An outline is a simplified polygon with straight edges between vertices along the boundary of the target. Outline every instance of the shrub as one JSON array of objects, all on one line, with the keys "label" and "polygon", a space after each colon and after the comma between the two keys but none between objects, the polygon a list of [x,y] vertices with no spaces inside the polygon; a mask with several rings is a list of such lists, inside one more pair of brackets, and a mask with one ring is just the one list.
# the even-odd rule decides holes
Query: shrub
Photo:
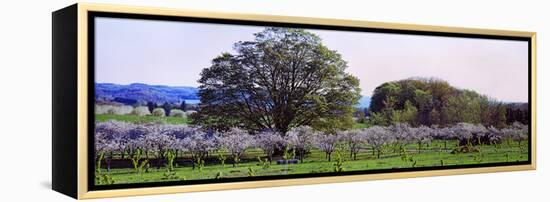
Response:
[{"label": "shrub", "polygon": [[95,105],[95,113],[98,114],[111,114],[122,115],[129,114],[133,111],[133,107],[132,106],[120,105],[122,106],[110,105]]},{"label": "shrub", "polygon": [[187,116],[185,112],[181,110],[177,109],[172,109],[170,112],[170,116],[175,117],[186,118]]},{"label": "shrub", "polygon": [[102,185],[111,185],[115,183],[115,181],[110,174],[108,174],[96,173],[96,180],[97,184]]},{"label": "shrub", "polygon": [[97,105],[96,103],[95,108],[95,114],[107,114],[107,111],[111,108],[113,107],[109,105]]},{"label": "shrub", "polygon": [[185,110],[186,117],[187,117],[197,112],[198,111],[191,110],[187,110],[186,112]]},{"label": "shrub", "polygon": [[247,172],[249,177],[252,177],[256,175],[254,169],[252,167],[248,167],[248,172]]},{"label": "shrub", "polygon": [[341,150],[337,149],[336,154],[336,162],[333,164],[334,168],[333,167],[334,172],[343,172],[344,170],[344,169],[343,165],[344,161],[342,153],[344,153]]},{"label": "shrub", "polygon": [[152,116],[164,117],[165,115],[165,110],[161,108],[157,108],[155,109],[154,109],[152,113],[154,115]]},{"label": "shrub", "polygon": [[132,112],[133,115],[142,116],[151,115],[151,114],[148,108],[144,106],[140,106],[135,108],[134,108]]},{"label": "shrub", "polygon": [[270,163],[267,158],[265,158],[263,159],[258,156],[257,159],[259,162],[259,164],[257,165],[262,166],[263,169],[266,169],[270,168]]},{"label": "shrub", "polygon": [[224,154],[225,152],[220,149],[220,150],[217,151],[217,157],[220,162],[222,166],[223,169],[225,166],[225,162],[227,158],[228,157]]},{"label": "shrub", "polygon": [[197,161],[197,165],[199,173],[200,172],[202,172],[205,165],[205,164],[204,160],[200,159],[200,156]]},{"label": "shrub", "polygon": [[133,107],[132,106],[128,106],[125,105],[121,106],[114,106],[114,114],[119,115],[124,115],[129,114],[133,111]]},{"label": "shrub", "polygon": [[219,171],[216,175],[214,179],[219,179],[223,178],[223,172]]}]

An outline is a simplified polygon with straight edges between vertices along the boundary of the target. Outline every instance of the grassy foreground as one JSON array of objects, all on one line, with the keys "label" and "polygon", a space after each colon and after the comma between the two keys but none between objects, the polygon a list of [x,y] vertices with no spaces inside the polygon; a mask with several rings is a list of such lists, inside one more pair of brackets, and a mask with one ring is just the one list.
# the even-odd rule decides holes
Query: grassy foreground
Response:
[{"label": "grassy foreground", "polygon": [[[368,150],[359,153],[356,160],[351,160],[348,153],[342,152],[342,168],[346,171],[350,171],[384,169],[417,167],[438,166],[461,165],[506,162],[526,161],[528,157],[527,149],[527,142],[522,143],[521,148],[517,142],[513,142],[509,145],[501,143],[500,148],[490,145],[479,146],[480,152],[462,153],[452,154],[450,148],[444,151],[442,142],[436,142],[420,152],[416,151],[416,144],[411,144],[407,146],[407,158],[389,150],[383,153],[379,159]],[[214,179],[221,171],[221,177],[227,178],[236,177],[277,175],[334,172],[335,166],[338,158],[336,153],[332,153],[332,161],[328,162],[323,151],[313,150],[305,159],[303,163],[287,165],[278,165],[274,162],[267,168],[263,167],[258,161],[250,161],[246,163],[241,163],[234,167],[227,161],[224,167],[220,164],[210,164],[207,161],[201,172],[197,169],[193,170],[191,166],[176,166],[175,170],[175,174],[180,179],[166,179],[164,175],[166,169],[162,167],[160,169],[150,168],[148,172],[136,173],[132,168],[112,169],[108,172],[105,168],[101,173],[107,173],[113,178],[115,184],[170,181],[179,180]],[[251,150],[244,155],[249,159],[254,159],[258,156],[263,158],[263,154],[258,150]],[[448,145],[452,144],[449,140]]]}]

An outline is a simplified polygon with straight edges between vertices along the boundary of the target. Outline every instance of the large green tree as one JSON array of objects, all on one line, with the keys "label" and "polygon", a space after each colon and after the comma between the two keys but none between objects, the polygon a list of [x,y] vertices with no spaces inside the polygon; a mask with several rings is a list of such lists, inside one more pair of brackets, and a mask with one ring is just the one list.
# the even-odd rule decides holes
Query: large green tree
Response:
[{"label": "large green tree", "polygon": [[263,32],[256,33],[254,41],[241,41],[234,44],[234,54],[224,53],[212,60],[212,65],[202,71],[200,80],[199,93],[201,100],[200,110],[192,117],[194,122],[218,130],[224,130],[234,126],[242,127],[251,130],[272,129],[284,134],[291,128],[303,125],[309,125],[321,130],[331,131],[352,127],[352,120],[353,106],[357,104],[360,97],[359,79],[345,72],[347,65],[339,53],[324,46],[319,36],[301,29],[279,28],[266,28]]}]

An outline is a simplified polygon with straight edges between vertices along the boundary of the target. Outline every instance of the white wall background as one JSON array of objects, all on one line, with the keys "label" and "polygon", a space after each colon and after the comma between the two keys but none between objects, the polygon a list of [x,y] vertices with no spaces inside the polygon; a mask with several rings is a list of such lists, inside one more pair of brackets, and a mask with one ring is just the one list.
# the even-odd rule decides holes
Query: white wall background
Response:
[{"label": "white wall background", "polygon": [[[271,188],[150,196],[131,197],[102,200],[110,201],[282,201],[441,201],[541,201],[549,196],[548,187],[550,183],[549,140],[548,136],[550,112],[549,97],[550,76],[546,66],[546,56],[550,50],[550,27],[547,20],[550,15],[545,1],[524,0],[520,1],[492,0],[485,1],[465,0],[452,2],[435,0],[395,1],[352,1],[348,0],[318,1],[274,0],[238,0],[230,1],[196,0],[191,1],[159,0],[154,1],[140,0],[96,0],[95,2],[233,12],[352,19],[389,22],[534,31],[538,32],[538,117],[538,170],[532,171],[407,179]],[[50,190],[51,180],[51,12],[75,2],[66,0],[44,1],[7,1],[1,1],[0,22],[0,192],[1,201],[67,201],[71,199]]]}]

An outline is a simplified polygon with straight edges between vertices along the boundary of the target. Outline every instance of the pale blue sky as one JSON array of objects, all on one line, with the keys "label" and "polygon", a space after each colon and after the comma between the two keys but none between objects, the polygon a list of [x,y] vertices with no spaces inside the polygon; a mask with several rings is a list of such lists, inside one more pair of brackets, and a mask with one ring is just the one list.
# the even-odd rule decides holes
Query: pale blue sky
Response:
[{"label": "pale blue sky", "polygon": [[[459,88],[470,89],[500,100],[510,102],[526,102],[528,98],[528,43],[520,41],[497,40],[373,33],[318,30],[308,30],[320,36],[326,46],[339,52],[348,63],[348,72],[359,77],[363,95],[370,96],[375,87],[385,82],[414,77],[436,77],[442,79]],[[210,66],[211,59],[223,52],[233,52],[233,44],[238,41],[254,40],[253,33],[262,31],[264,27],[252,26],[194,23],[148,20],[118,19],[101,17],[96,19],[96,82],[104,82],[121,84],[138,83],[157,84],[175,86],[198,86],[197,80],[202,69]]]}]

